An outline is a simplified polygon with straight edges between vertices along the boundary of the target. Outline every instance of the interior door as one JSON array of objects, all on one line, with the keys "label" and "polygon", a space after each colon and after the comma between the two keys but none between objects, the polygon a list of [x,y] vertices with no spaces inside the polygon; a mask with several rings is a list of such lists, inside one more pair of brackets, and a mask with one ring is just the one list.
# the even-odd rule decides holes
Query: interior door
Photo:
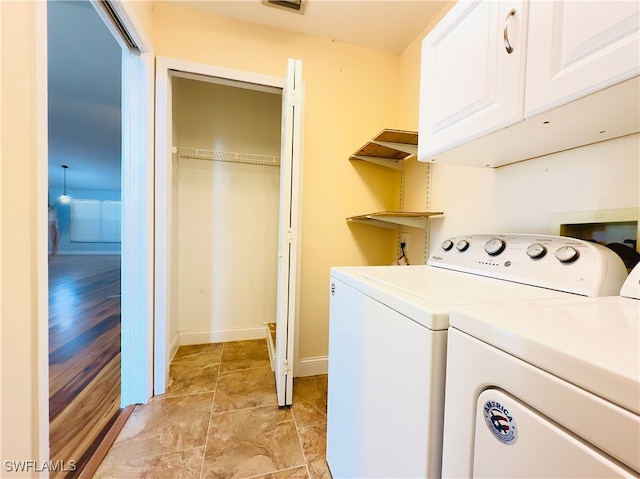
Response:
[{"label": "interior door", "polygon": [[291,405],[293,396],[293,369],[295,334],[297,318],[298,274],[300,247],[301,167],[301,138],[303,94],[302,75],[302,64],[300,60],[289,59],[286,82],[283,92],[280,188],[279,237],[278,246],[278,277],[276,323],[276,361],[275,368],[277,396],[279,406]]}]

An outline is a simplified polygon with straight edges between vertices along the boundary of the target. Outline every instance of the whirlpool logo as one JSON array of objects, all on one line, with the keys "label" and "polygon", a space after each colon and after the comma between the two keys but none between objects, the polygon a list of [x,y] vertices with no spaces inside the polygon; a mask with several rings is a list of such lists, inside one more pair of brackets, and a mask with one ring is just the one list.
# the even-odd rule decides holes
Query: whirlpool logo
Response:
[{"label": "whirlpool logo", "polygon": [[517,439],[517,428],[516,423],[506,407],[497,401],[487,401],[484,406],[484,415],[487,426],[494,436],[502,443],[506,445],[514,445]]}]

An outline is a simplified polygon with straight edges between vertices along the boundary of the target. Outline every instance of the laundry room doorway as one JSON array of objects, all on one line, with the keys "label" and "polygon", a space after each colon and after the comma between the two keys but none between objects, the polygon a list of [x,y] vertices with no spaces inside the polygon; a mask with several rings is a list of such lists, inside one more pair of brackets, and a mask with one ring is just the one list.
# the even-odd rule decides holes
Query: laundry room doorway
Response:
[{"label": "laundry room doorway", "polygon": [[296,338],[295,330],[298,291],[300,184],[300,141],[302,97],[300,61],[290,59],[287,78],[278,78],[161,58],[157,61],[156,272],[156,306],[154,394],[161,394],[167,389],[171,359],[180,345],[226,342],[266,338],[275,375],[279,406],[292,403],[293,368]]}]

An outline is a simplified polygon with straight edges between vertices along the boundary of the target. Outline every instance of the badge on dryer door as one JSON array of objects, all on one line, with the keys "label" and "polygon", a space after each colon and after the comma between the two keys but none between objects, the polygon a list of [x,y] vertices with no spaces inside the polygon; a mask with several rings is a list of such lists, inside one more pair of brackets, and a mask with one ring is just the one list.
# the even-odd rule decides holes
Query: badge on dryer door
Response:
[{"label": "badge on dryer door", "polygon": [[515,421],[505,406],[496,401],[487,401],[484,406],[484,415],[487,426],[494,436],[502,443],[506,445],[514,445],[517,439],[517,427]]}]

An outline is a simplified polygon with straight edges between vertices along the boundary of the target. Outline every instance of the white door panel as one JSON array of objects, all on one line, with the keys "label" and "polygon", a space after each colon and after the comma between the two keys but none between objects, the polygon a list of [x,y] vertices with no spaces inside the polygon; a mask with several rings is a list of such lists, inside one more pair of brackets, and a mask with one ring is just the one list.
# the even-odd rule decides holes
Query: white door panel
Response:
[{"label": "white door panel", "polygon": [[529,42],[527,53],[527,92],[525,108],[525,116],[529,117],[638,75],[639,53],[639,29],[640,3],[632,1],[593,2],[589,1],[555,1],[551,2],[530,2]]},{"label": "white door panel", "polygon": [[298,275],[300,236],[301,157],[301,140],[303,91],[302,78],[302,61],[289,59],[286,84],[283,93],[280,194],[278,258],[278,281],[276,329],[276,360],[275,369],[277,394],[279,406],[291,405],[293,396],[293,371],[295,332],[297,317]]}]

